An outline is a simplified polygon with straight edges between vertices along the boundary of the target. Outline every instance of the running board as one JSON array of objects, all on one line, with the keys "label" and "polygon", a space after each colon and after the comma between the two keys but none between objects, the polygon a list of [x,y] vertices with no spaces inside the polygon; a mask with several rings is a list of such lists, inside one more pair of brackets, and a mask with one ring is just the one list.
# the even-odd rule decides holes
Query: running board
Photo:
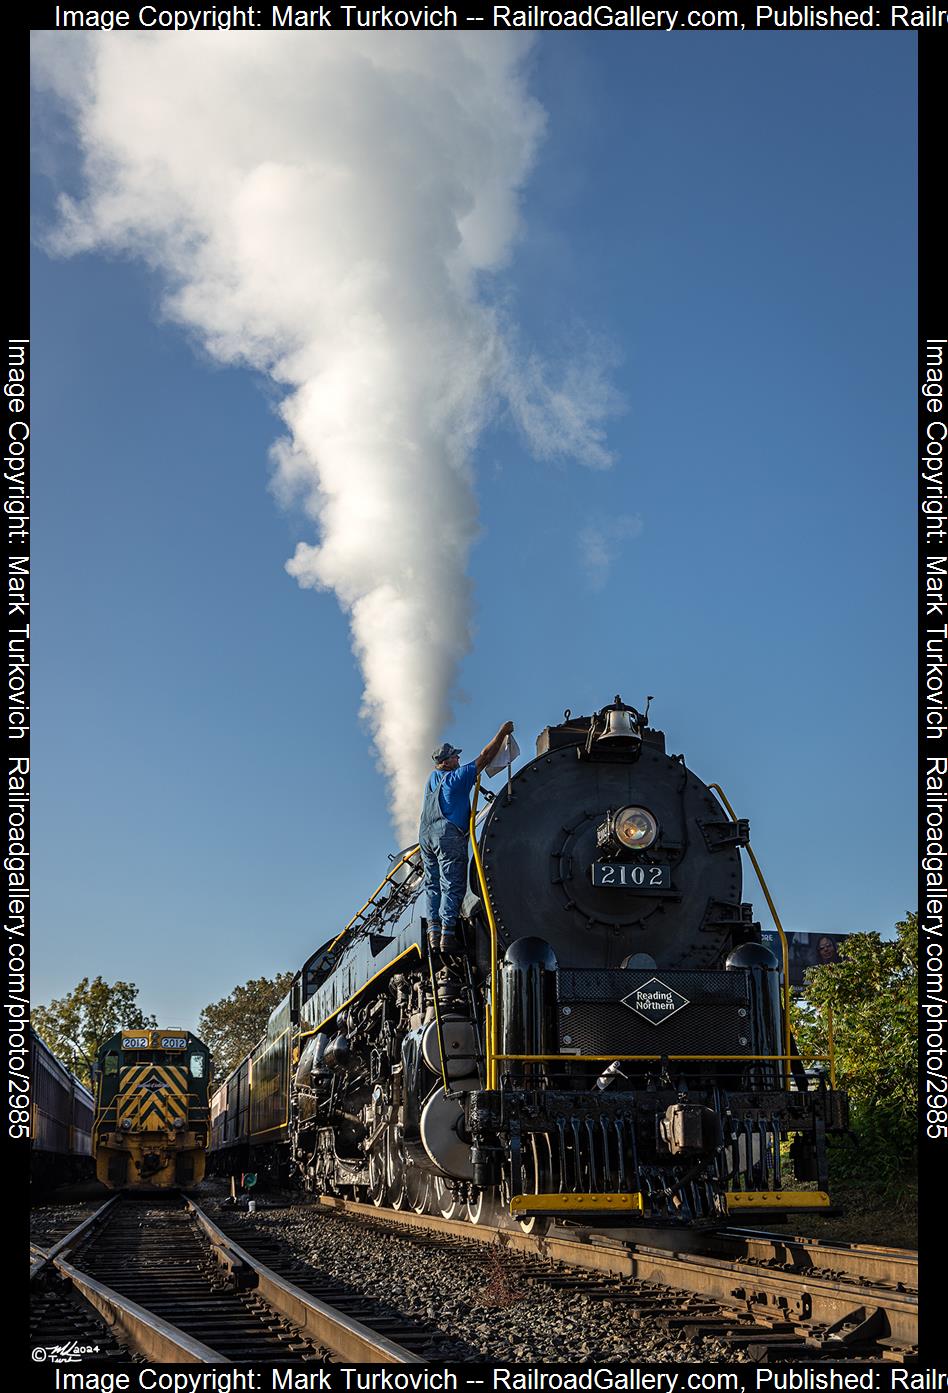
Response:
[{"label": "running board", "polygon": [[510,1199],[509,1213],[516,1218],[542,1216],[569,1215],[579,1213],[586,1215],[606,1215],[620,1212],[635,1211],[642,1212],[644,1208],[642,1193],[575,1193],[523,1194]]},{"label": "running board", "polygon": [[[639,1192],[626,1193],[573,1193],[521,1194],[510,1199],[509,1212],[515,1219],[579,1215],[600,1217],[618,1213],[645,1213],[644,1195]],[[726,1215],[746,1215],[764,1212],[778,1214],[790,1211],[799,1212],[831,1209],[830,1197],[823,1191],[783,1191],[726,1191],[722,1197]]]},{"label": "running board", "polygon": [[781,1212],[789,1210],[800,1211],[828,1209],[831,1203],[829,1195],[821,1191],[727,1191],[724,1196],[727,1214],[746,1214],[750,1211],[767,1210]]}]

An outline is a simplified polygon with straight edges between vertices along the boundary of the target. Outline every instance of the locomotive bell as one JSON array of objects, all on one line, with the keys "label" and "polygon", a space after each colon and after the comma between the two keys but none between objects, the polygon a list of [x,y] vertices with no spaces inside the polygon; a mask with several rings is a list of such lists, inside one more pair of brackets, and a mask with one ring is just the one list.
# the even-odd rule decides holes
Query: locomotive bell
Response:
[{"label": "locomotive bell", "polygon": [[625,739],[640,739],[638,732],[632,724],[630,713],[625,710],[610,709],[607,716],[606,728],[599,740]]},{"label": "locomotive bell", "polygon": [[605,728],[597,738],[597,743],[621,742],[631,749],[641,745],[641,734],[637,724],[633,719],[634,712],[622,703],[617,695],[616,704],[605,710]]}]

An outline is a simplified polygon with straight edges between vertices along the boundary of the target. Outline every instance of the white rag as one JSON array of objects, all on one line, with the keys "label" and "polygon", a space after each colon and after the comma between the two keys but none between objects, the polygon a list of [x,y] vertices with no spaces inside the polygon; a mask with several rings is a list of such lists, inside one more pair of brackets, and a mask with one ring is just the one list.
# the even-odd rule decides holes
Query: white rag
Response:
[{"label": "white rag", "polygon": [[513,763],[520,754],[520,748],[514,736],[509,734],[505,739],[498,753],[487,767],[485,771],[488,777],[492,777]]}]

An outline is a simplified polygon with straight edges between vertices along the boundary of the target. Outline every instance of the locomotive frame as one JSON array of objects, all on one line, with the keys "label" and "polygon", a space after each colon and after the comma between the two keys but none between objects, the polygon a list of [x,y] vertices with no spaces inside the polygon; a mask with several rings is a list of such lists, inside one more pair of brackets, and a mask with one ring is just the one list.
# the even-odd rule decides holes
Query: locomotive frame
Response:
[{"label": "locomotive frame", "polygon": [[[540,733],[536,755],[494,796],[476,786],[470,820],[470,879],[460,921],[466,952],[454,961],[429,948],[420,903],[422,876],[418,847],[405,850],[356,916],[307,960],[271,1016],[265,1036],[211,1099],[212,1151],[222,1169],[292,1174],[314,1191],[367,1193],[375,1202],[482,1218],[496,1212],[529,1227],[568,1217],[597,1222],[714,1225],[739,1215],[772,1218],[829,1205],[826,1136],[846,1127],[846,1100],[830,1074],[809,1075],[789,1037],[786,937],[762,879],[783,947],[783,974],[740,895],[740,849],[746,847],[759,876],[746,822],[736,818],[721,789],[698,780],[642,714],[618,699],[591,717],[571,718]],[[817,1184],[815,1191],[783,1188],[781,1142],[791,1135],[796,1177]]]}]

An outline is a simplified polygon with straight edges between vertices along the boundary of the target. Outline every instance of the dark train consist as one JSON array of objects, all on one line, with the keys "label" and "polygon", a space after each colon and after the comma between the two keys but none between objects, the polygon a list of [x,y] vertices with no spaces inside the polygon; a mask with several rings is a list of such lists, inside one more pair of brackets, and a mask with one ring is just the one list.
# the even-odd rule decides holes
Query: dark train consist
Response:
[{"label": "dark train consist", "polygon": [[[368,1194],[375,1202],[480,1217],[498,1210],[529,1228],[555,1218],[653,1224],[715,1224],[737,1216],[767,1218],[828,1205],[826,1135],[846,1126],[846,1097],[805,1069],[791,1047],[785,977],[742,896],[741,849],[749,831],[666,744],[644,715],[618,699],[592,717],[566,717],[539,735],[536,755],[497,794],[475,794],[469,887],[461,915],[465,954],[449,961],[427,947],[418,848],[406,850],[360,912],[311,955],[270,1017],[266,1035],[212,1097],[212,1147],[222,1168],[295,1175],[314,1191]],[[817,1181],[817,1190],[788,1190],[781,1179],[781,1140],[791,1136],[796,1179]]]},{"label": "dark train consist", "polygon": [[147,1192],[198,1183],[204,1176],[209,1126],[208,1095],[211,1063],[208,1048],[192,1033],[179,1029],[131,1028],[116,1033],[100,1049],[94,1069],[95,1107],[93,1142],[97,1178],[111,1189]]},{"label": "dark train consist", "polygon": [[31,1102],[30,1161],[31,1181],[43,1190],[68,1181],[91,1177],[93,1168],[91,1135],[93,1119],[93,1095],[83,1083],[63,1065],[31,1027],[30,1032],[30,1098]]}]

